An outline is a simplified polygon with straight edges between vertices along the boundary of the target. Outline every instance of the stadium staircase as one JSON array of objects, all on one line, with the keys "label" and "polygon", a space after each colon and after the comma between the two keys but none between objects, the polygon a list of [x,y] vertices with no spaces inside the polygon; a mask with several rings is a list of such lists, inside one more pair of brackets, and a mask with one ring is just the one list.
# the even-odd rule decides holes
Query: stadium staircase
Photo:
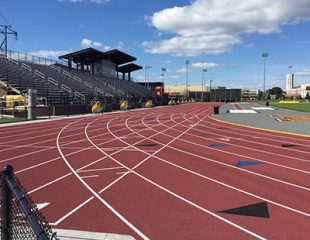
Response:
[{"label": "stadium staircase", "polygon": [[134,82],[111,77],[94,76],[87,72],[75,69],[69,70],[67,66],[62,65],[58,63],[46,65],[38,63],[21,60],[1,54],[0,57],[0,78],[5,79],[6,84],[7,84],[18,90],[22,93],[26,93],[29,88],[37,89],[39,97],[46,97],[48,104],[55,105],[60,105],[70,103],[89,103],[94,99],[105,99],[106,97],[127,98],[152,98],[157,97],[155,93]]},{"label": "stadium staircase", "polygon": [[21,94],[27,94],[28,89],[32,88],[37,90],[38,97],[44,98],[47,100],[47,104],[55,105],[59,105],[67,103],[69,101],[75,101],[68,92],[60,90],[57,82],[45,78],[41,73],[33,71],[30,66],[24,63],[19,62],[14,59],[8,58],[4,55],[0,55],[0,75],[1,81],[11,89],[15,90],[16,93]]}]

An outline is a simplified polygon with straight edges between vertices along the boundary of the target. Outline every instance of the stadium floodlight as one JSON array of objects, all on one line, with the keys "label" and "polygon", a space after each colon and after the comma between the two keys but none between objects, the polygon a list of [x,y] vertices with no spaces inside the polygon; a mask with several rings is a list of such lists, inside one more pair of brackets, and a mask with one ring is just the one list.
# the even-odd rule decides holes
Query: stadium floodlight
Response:
[{"label": "stadium floodlight", "polygon": [[161,73],[162,77],[162,81],[163,79],[162,84],[162,89],[164,95],[164,90],[165,80],[164,76],[165,77],[164,75],[167,70],[166,68],[161,68],[162,74]]},{"label": "stadium floodlight", "polygon": [[185,87],[186,91],[186,97],[188,98],[189,97],[188,86],[188,66],[190,62],[189,60],[186,60],[185,64],[186,62],[186,89]]},{"label": "stadium floodlight", "polygon": [[263,89],[265,94],[265,89],[266,91],[265,87],[265,83],[266,77],[265,79],[266,75],[266,58],[268,57],[268,53],[262,53],[262,57],[264,58],[264,82]]},{"label": "stadium floodlight", "polygon": [[210,98],[210,103],[211,101],[211,87],[212,81],[211,78],[209,84]]},{"label": "stadium floodlight", "polygon": [[292,70],[293,66],[291,65],[287,67],[290,69],[290,74],[292,74]]},{"label": "stadium floodlight", "polygon": [[153,67],[150,65],[145,64],[144,66],[145,72],[145,84],[146,88],[149,88],[149,69]]},{"label": "stadium floodlight", "polygon": [[207,71],[208,70],[204,68],[204,63],[202,60],[202,84],[201,82],[202,86],[201,97],[201,101],[203,101],[203,97],[205,89],[205,74]]}]

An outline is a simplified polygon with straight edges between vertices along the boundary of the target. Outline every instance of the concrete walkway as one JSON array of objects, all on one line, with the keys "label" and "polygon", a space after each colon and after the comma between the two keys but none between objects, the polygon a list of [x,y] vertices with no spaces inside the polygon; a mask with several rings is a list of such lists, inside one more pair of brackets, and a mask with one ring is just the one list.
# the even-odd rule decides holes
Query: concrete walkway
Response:
[{"label": "concrete walkway", "polygon": [[58,229],[53,229],[53,231],[57,233],[57,237],[61,240],[74,240],[72,239],[79,240],[134,240],[134,238],[132,236],[116,234],[106,233],[89,232],[85,231],[68,230]]},{"label": "concrete walkway", "polygon": [[[294,111],[290,110],[273,108],[275,110],[256,110],[257,113],[227,113],[227,110],[234,110],[234,105],[228,103],[221,107],[218,115],[212,115],[217,119],[238,124],[240,124],[254,127],[267,129],[299,134],[306,135],[310,136],[310,121],[297,121],[281,122],[277,121],[275,117],[271,116],[298,116],[310,117],[310,113]],[[249,105],[241,103],[241,107],[248,110],[252,108]]]}]

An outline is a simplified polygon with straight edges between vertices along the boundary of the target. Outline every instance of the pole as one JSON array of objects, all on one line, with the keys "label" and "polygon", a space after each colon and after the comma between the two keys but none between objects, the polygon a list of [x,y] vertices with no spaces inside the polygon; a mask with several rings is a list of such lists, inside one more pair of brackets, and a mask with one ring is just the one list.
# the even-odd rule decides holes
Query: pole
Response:
[{"label": "pole", "polygon": [[266,58],[268,57],[268,53],[262,53],[262,57],[264,58],[264,81],[263,85],[264,95],[266,92],[265,86],[266,76]]},{"label": "pole", "polygon": [[189,60],[186,60],[186,96],[188,99],[188,68]]},{"label": "pole", "polygon": [[211,94],[212,90],[211,92],[211,86],[212,80],[210,80],[209,84],[210,98],[210,102],[212,102]]}]

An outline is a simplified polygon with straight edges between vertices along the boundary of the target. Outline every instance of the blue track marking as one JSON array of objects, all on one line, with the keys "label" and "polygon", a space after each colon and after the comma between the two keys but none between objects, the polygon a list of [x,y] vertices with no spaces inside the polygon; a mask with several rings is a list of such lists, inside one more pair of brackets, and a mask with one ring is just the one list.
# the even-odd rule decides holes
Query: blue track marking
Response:
[{"label": "blue track marking", "polygon": [[202,134],[198,134],[198,136],[207,137],[211,135],[212,134],[204,133],[200,133]]},{"label": "blue track marking", "polygon": [[256,161],[258,162],[244,161],[238,161],[236,165],[238,167],[243,167],[253,165],[264,164],[264,162],[260,162]]},{"label": "blue track marking", "polygon": [[228,146],[228,144],[210,144],[209,147],[217,147]]}]

